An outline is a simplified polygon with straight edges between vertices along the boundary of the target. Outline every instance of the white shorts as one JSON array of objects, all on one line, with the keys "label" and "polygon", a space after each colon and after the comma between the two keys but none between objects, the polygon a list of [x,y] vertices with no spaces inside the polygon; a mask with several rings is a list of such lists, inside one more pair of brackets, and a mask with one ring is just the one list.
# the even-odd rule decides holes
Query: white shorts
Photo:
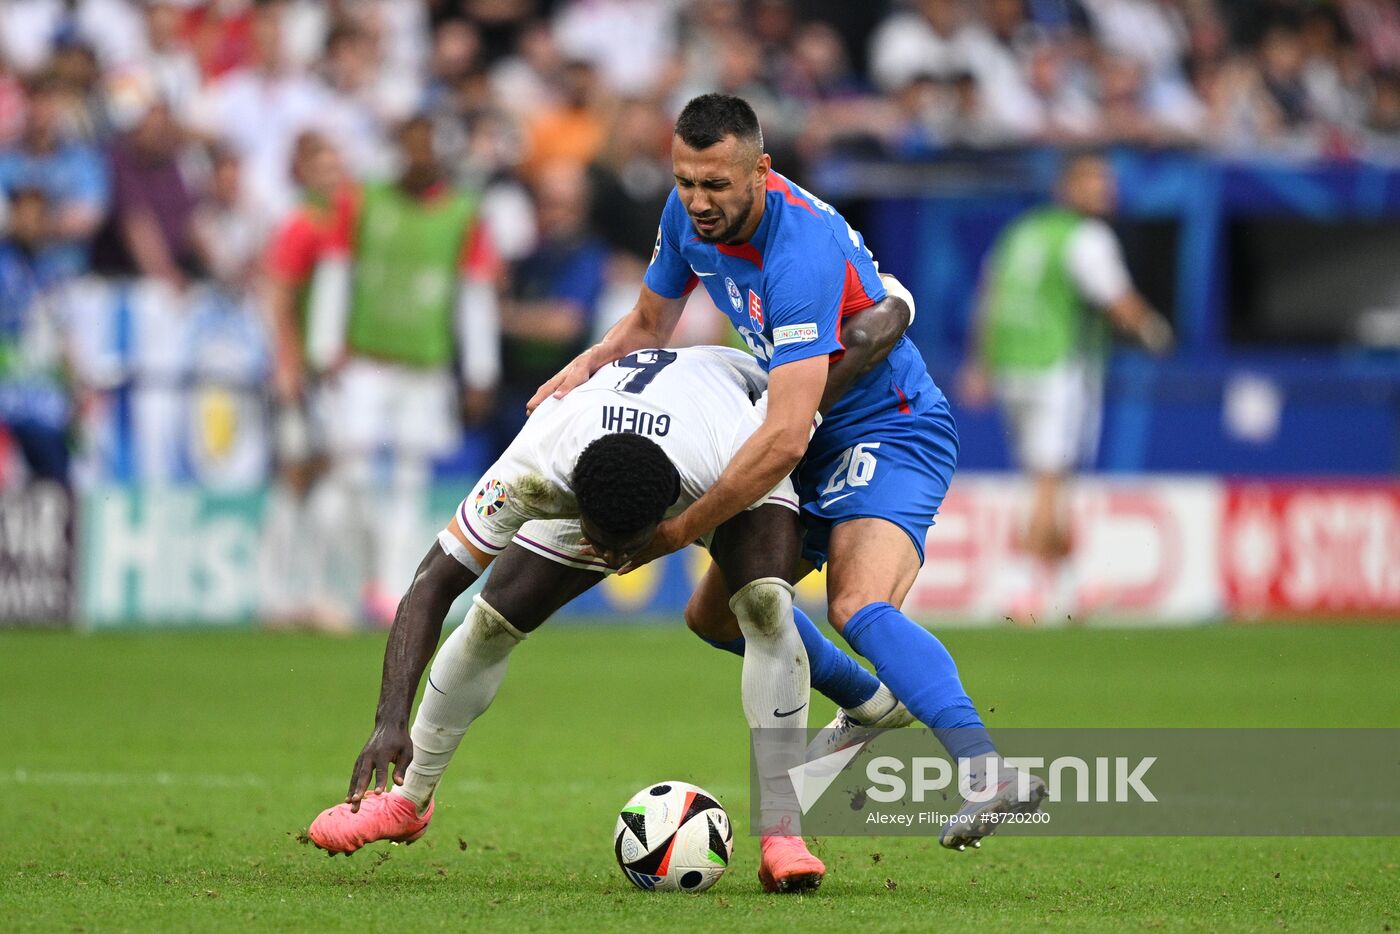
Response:
[{"label": "white shorts", "polygon": [[[492,555],[500,554],[506,547],[498,544],[502,536],[525,549],[560,564],[610,575],[616,571],[600,559],[583,553],[581,525],[579,519],[529,519],[512,534],[499,512],[488,517],[472,505],[485,499],[494,503],[499,494],[484,479],[468,498],[459,505],[457,515],[458,525],[477,549]],[[790,479],[786,478],[768,496],[748,507],[747,512],[772,503],[797,513],[798,507],[796,494]],[[469,567],[473,564],[462,544],[448,528],[439,532],[439,542],[443,550]],[[701,544],[708,549],[713,538],[713,532],[701,539]],[[517,497],[507,497],[506,504],[510,503]]]},{"label": "white shorts", "polygon": [[1074,359],[1040,371],[998,373],[994,379],[995,390],[1012,437],[1015,457],[1021,470],[1036,473],[1066,473],[1093,463],[1097,451],[1102,415],[1102,372],[1096,365]]},{"label": "white shorts", "polygon": [[424,370],[360,358],[350,360],[340,372],[324,381],[327,447],[337,456],[370,453],[385,448],[403,455],[431,458],[448,454],[460,440],[460,425],[457,415],[455,382],[447,368]]}]

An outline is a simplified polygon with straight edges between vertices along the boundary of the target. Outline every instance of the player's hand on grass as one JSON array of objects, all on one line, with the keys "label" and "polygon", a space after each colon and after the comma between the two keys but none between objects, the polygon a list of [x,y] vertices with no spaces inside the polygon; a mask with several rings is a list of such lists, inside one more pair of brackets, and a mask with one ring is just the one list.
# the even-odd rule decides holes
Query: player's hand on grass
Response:
[{"label": "player's hand on grass", "polygon": [[400,784],[404,783],[406,770],[413,758],[413,745],[407,729],[404,725],[387,726],[379,723],[356,761],[346,801],[352,805],[352,812],[357,812],[364,796],[369,790],[376,775],[379,781],[373,787],[375,793],[385,793],[389,788],[390,782]]}]

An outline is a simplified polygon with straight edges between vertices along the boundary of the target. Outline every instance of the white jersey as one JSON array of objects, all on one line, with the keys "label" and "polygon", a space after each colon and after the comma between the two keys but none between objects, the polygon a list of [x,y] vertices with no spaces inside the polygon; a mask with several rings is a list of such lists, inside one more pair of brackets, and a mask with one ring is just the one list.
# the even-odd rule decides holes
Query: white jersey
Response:
[{"label": "white jersey", "polygon": [[[548,399],[535,411],[514,441],[459,506],[455,517],[463,535],[481,552],[497,555],[513,540],[525,548],[568,565],[605,571],[603,561],[580,553],[578,511],[570,479],[579,455],[593,440],[616,432],[641,434],[657,443],[677,468],[681,494],[665,515],[676,516],[714,485],[740,447],[762,423],[763,410],[754,406],[766,390],[767,376],[748,353],[727,347],[695,347],[680,350],[641,350],[604,367],[562,399]],[[749,509],[771,502],[796,511],[799,503],[790,479],[786,479]],[[447,529],[438,537],[444,549],[468,565],[463,544]]]}]

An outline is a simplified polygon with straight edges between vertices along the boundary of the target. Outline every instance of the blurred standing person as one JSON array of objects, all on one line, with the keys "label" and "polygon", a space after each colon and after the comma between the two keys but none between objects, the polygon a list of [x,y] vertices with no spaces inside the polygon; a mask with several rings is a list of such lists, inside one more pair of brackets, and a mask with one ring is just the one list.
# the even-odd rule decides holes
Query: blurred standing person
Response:
[{"label": "blurred standing person", "polygon": [[33,188],[43,191],[48,201],[48,239],[54,262],[62,274],[72,276],[87,271],[90,243],[104,219],[109,195],[108,176],[101,156],[95,149],[68,139],[62,125],[63,93],[51,78],[41,77],[30,84],[27,116],[23,134],[15,146],[0,152],[0,192],[11,194],[17,190]]},{"label": "blurred standing person", "polygon": [[525,405],[541,381],[550,377],[591,343],[608,261],[607,245],[589,229],[589,185],[584,169],[571,162],[554,162],[539,169],[534,185],[539,236],[537,248],[518,264],[512,276],[508,299],[503,305],[501,319],[504,371],[501,398],[492,421],[495,451],[504,451],[526,420]]},{"label": "blurred standing person", "polygon": [[47,195],[40,189],[28,188],[12,193],[6,235],[0,242],[0,425],[17,443],[32,477],[69,484],[68,428],[73,414],[70,395],[63,379],[62,329],[54,314],[53,293],[63,274],[46,242],[51,225]]},{"label": "blurred standing person", "polygon": [[605,103],[606,94],[600,86],[595,68],[584,61],[572,61],[563,68],[560,90],[562,99],[557,106],[547,107],[533,116],[527,125],[524,158],[522,169],[528,177],[543,166],[556,161],[570,161],[584,166],[596,158],[605,146],[608,122]]},{"label": "blurred standing person", "polygon": [[1111,347],[1110,325],[1130,335],[1155,354],[1165,353],[1172,344],[1172,328],[1133,287],[1117,239],[1106,220],[1116,208],[1115,180],[1110,165],[1099,155],[1081,154],[1068,160],[1060,179],[1057,203],[1028,211],[1002,232],[986,264],[972,351],[960,379],[964,401],[978,406],[996,397],[1010,428],[1016,463],[1034,484],[1033,501],[1023,545],[1034,563],[1033,581],[1012,609],[1020,617],[1073,610],[1075,582],[1067,566],[1073,543],[1064,500],[1066,483],[1077,469],[1092,463],[1098,444],[1105,363]]},{"label": "blurred standing person", "polygon": [[203,266],[193,222],[197,199],[181,161],[183,138],[164,102],[151,102],[137,118],[132,128],[113,143],[108,156],[113,186],[112,212],[96,244],[94,262],[100,272],[123,276],[138,276],[162,282],[178,293],[184,291],[191,279],[202,274]]},{"label": "blurred standing person", "polygon": [[589,225],[614,249],[635,258],[638,281],[652,253],[655,236],[655,219],[663,208],[673,184],[668,158],[669,126],[667,119],[654,103],[640,98],[621,102],[608,133],[607,144],[597,160],[589,166],[587,184],[591,193]]},{"label": "blurred standing person", "polygon": [[200,131],[230,147],[242,160],[250,194],[269,216],[280,216],[296,205],[296,193],[287,172],[295,140],[302,131],[322,126],[332,113],[332,96],[321,82],[290,67],[283,48],[282,5],[274,2],[254,7],[248,27],[252,51],[251,63],[225,74],[210,86],[196,108]]},{"label": "blurred standing person", "polygon": [[395,183],[365,185],[333,255],[321,263],[314,278],[307,348],[314,368],[328,373],[328,439],[332,457],[331,480],[343,501],[337,529],[358,530],[368,541],[372,564],[364,602],[371,617],[387,624],[411,578],[415,544],[433,459],[449,452],[458,443],[460,419],[478,423],[486,418],[501,371],[496,286],[498,262],[478,213],[478,195],[452,186],[436,151],[431,120],[417,116],[403,123],[397,135],[403,169]]},{"label": "blurred standing person", "polygon": [[119,107],[128,93],[155,94],[167,102],[177,122],[186,127],[195,122],[195,109],[201,89],[202,77],[196,57],[180,35],[183,12],[178,0],[149,0],[144,6],[144,45],[127,61],[119,63],[108,71],[105,81],[109,95]]},{"label": "blurred standing person", "polygon": [[335,499],[320,482],[326,469],[325,400],[309,369],[306,342],[312,278],[318,263],[327,257],[354,209],[355,191],[336,148],[321,134],[306,131],[296,141],[291,173],[301,193],[301,204],[273,231],[263,263],[261,303],[273,349],[274,453],[276,472],[267,507],[268,519],[263,543],[262,610],[266,623],[304,623],[333,630],[348,628],[351,616],[333,599],[328,531],[334,524]]},{"label": "blurred standing person", "polygon": [[269,233],[267,219],[259,215],[246,196],[241,161],[231,150],[216,146],[209,151],[209,176],[207,186],[196,206],[193,218],[194,237],[201,253],[205,270],[221,288],[235,295],[245,295],[254,283],[258,267],[259,252]]},{"label": "blurred standing person", "polygon": [[411,114],[417,89],[411,81],[406,91],[384,80],[374,36],[350,24],[333,27],[326,44],[326,56],[320,72],[332,94],[328,112],[320,123],[339,143],[351,172],[357,177],[385,177],[391,173],[392,148],[385,136],[385,130]]}]

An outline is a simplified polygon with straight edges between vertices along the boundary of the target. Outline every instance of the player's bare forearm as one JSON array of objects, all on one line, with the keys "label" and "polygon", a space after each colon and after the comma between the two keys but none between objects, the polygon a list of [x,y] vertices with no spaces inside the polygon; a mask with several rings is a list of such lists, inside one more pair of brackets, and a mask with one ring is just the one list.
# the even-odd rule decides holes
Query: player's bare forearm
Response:
[{"label": "player's bare forearm", "polygon": [[1135,337],[1149,352],[1160,355],[1169,351],[1174,341],[1174,336],[1170,325],[1138,292],[1130,291],[1107,307],[1106,311],[1114,325],[1119,329]]},{"label": "player's bare forearm", "polygon": [[770,491],[797,466],[807,448],[808,430],[774,430],[766,432],[760,429],[741,446],[717,482],[677,519],[682,520],[683,544],[699,539],[748,507]]},{"label": "player's bare forearm", "polygon": [[478,577],[434,543],[416,572],[410,588],[401,601],[387,642],[380,695],[373,732],[354,763],[346,800],[356,812],[370,787],[379,792],[387,791],[391,783],[402,784],[413,757],[413,746],[408,730],[408,718],[417,686],[437,645],[446,614],[456,598]]},{"label": "player's bare forearm", "polygon": [[421,563],[407,592],[400,602],[387,642],[376,722],[383,724],[406,724],[421,677],[437,646],[446,615],[455,600],[475,581],[477,576],[448,554],[435,542]]},{"label": "player's bare forearm", "polygon": [[881,301],[842,320],[841,338],[846,350],[839,360],[829,366],[824,392],[817,411],[825,415],[856,381],[885,359],[903,335],[909,324],[910,310],[902,299],[892,294]]},{"label": "player's bare forearm", "polygon": [[561,398],[586,381],[598,369],[635,351],[653,347],[663,347],[668,343],[683,310],[687,296],[667,299],[643,285],[637,302],[633,309],[608,331],[601,341],[578,356],[556,375],[539,387],[525,407],[529,415],[548,398]]},{"label": "player's bare forearm", "polygon": [[681,514],[661,524],[653,541],[628,565],[634,568],[706,535],[771,491],[796,466],[806,451],[819,402],[826,383],[828,360],[825,354],[778,366],[771,372],[767,413],[762,426],[741,445],[715,484]]},{"label": "player's bare forearm", "polygon": [[617,322],[591,350],[591,360],[594,370],[638,350],[666,346],[670,340],[684,306],[685,298],[668,299],[643,286],[637,302],[629,313]]}]

